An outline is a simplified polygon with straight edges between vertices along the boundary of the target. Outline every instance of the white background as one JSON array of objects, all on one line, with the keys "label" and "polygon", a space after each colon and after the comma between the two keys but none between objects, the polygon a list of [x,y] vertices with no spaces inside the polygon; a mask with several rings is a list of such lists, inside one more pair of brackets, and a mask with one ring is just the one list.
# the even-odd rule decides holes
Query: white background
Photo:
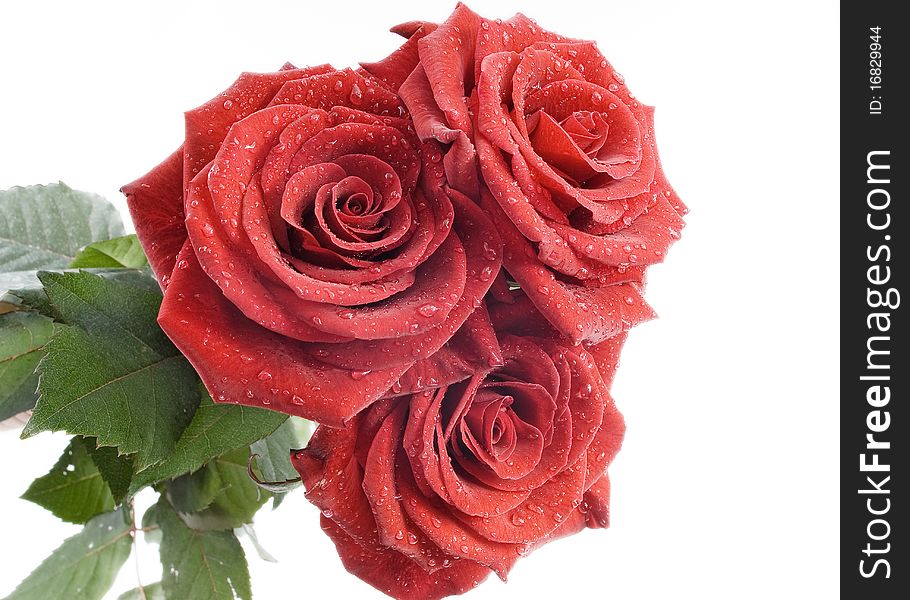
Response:
[{"label": "white background", "polygon": [[[493,19],[521,10],[545,27],[573,37],[595,39],[639,99],[657,106],[657,138],[668,177],[691,209],[683,238],[651,273],[648,298],[662,318],[636,328],[629,339],[613,392],[629,423],[626,442],[613,467],[612,526],[557,542],[518,562],[506,586],[493,579],[470,594],[469,598],[564,598],[661,599],[833,598],[836,594],[838,523],[837,489],[838,139],[837,3],[768,1],[756,5],[730,2],[510,1],[474,0],[471,8]],[[0,188],[62,180],[77,188],[99,192],[123,206],[117,189],[155,165],[181,142],[184,112],[223,90],[241,70],[273,70],[288,60],[300,65],[330,62],[340,67],[382,58],[400,43],[386,28],[409,19],[443,20],[454,5],[449,2],[214,2],[9,2],[0,7]],[[317,527],[317,512],[298,492],[274,514],[263,512],[256,525],[262,542],[280,561],[277,565],[250,559],[254,592],[258,599],[334,597],[380,598],[380,594],[343,571],[332,546]],[[31,479],[51,467],[67,441],[63,435],[44,434],[22,442],[13,431],[0,433],[0,596],[5,595],[66,536],[77,530],[19,498]],[[159,577],[155,546],[140,555],[141,579],[149,583]],[[136,571],[131,558],[110,598],[135,585]]]}]

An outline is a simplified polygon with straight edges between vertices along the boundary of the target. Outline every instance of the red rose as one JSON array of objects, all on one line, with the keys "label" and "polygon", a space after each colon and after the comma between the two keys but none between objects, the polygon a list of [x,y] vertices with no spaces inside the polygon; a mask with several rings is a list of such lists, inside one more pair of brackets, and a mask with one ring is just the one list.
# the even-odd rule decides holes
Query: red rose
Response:
[{"label": "red rose", "polygon": [[401,394],[465,378],[479,367],[501,360],[485,311],[474,312],[500,268],[501,242],[489,219],[476,204],[446,186],[438,143],[418,141],[398,96],[385,84],[369,75],[323,67],[297,69],[289,66],[276,73],[242,75],[228,91],[187,114],[184,146],[146,176],[124,188],[138,233],[165,294],[159,318],[162,327],[195,367],[215,400],[263,406],[337,426],[383,395]]},{"label": "red rose", "polygon": [[[655,146],[652,109],[636,100],[593,42],[573,40],[548,32],[521,14],[505,22],[485,20],[460,4],[447,21],[437,27],[425,24],[405,26],[399,32],[412,36],[400,50],[384,61],[364,67],[397,86],[422,140],[434,139],[449,145],[444,159],[450,185],[482,200],[481,205],[492,215],[505,241],[504,267],[556,328],[571,340],[596,343],[653,316],[641,293],[645,267],[661,261],[671,243],[680,236],[685,208],[664,177]],[[478,163],[483,183],[476,175]]]},{"label": "red rose", "polygon": [[[537,546],[587,527],[608,526],[609,481],[604,471],[620,447],[625,425],[608,392],[624,334],[590,351],[555,341],[557,337],[504,334],[500,338],[504,365],[480,371],[464,382],[377,402],[355,419],[347,429],[319,426],[307,448],[291,455],[306,487],[307,497],[323,511],[322,527],[333,540],[348,571],[395,598],[437,598],[470,590],[492,571],[503,578],[517,559]],[[495,306],[497,330],[544,331],[529,312],[530,303],[520,302]]]}]

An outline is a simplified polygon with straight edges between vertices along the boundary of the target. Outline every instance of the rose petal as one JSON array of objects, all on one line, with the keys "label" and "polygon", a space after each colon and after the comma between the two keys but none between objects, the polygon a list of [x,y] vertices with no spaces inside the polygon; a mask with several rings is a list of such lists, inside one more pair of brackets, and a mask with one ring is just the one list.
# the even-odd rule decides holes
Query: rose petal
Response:
[{"label": "rose petal", "polygon": [[377,532],[382,545],[396,550],[409,558],[429,572],[442,568],[443,562],[451,557],[426,537],[419,527],[415,527],[402,508],[400,497],[396,481],[398,470],[409,468],[406,459],[398,454],[405,425],[408,415],[408,403],[399,401],[383,422],[374,437],[368,453],[363,475],[363,489],[376,520]]},{"label": "rose petal", "polygon": [[373,76],[378,78],[397,91],[410,74],[419,63],[418,46],[418,41],[436,29],[436,24],[422,22],[410,23],[411,28],[397,30],[407,33],[407,41],[390,55],[378,62],[366,62],[360,63],[363,68]]},{"label": "rose petal", "polygon": [[603,414],[603,418],[597,432],[586,451],[587,455],[585,489],[587,489],[604,474],[608,466],[618,452],[622,444],[625,431],[624,419],[618,410],[609,394],[605,394],[607,399]]},{"label": "rose petal", "polygon": [[580,502],[584,489],[585,466],[583,457],[579,462],[563,470],[530,493],[525,503],[501,515],[484,518],[459,515],[462,520],[473,529],[488,539],[519,544],[531,544],[546,537],[564,521]]},{"label": "rose petal", "polygon": [[311,344],[297,343],[263,328],[246,318],[228,301],[200,268],[191,247],[186,243],[178,260],[178,266],[166,291],[159,315],[159,324],[195,368],[215,401],[235,403],[267,408],[338,426],[377,399],[402,375],[408,365],[383,368],[364,373],[336,368],[318,361]]},{"label": "rose petal", "polygon": [[490,574],[489,569],[475,562],[464,560],[455,560],[446,568],[427,573],[416,563],[394,550],[383,550],[358,544],[329,519],[322,516],[321,520],[322,528],[333,541],[345,567],[349,572],[386,594],[398,599],[417,598],[424,600],[434,600],[471,591]]},{"label": "rose petal", "polygon": [[284,70],[274,73],[244,73],[223,93],[197,108],[186,113],[186,132],[184,148],[184,182],[188,182],[212,160],[231,126],[236,122],[266,107],[281,87],[288,81],[305,78],[315,74],[335,71],[329,64],[304,69]]},{"label": "rose petal", "polygon": [[503,217],[497,207],[486,201],[484,205],[490,213],[505,243],[504,265],[538,309],[560,333],[576,343],[584,342],[597,343],[629,329],[636,324],[652,318],[655,314],[642,298],[636,283],[622,283],[598,288],[581,286],[557,280],[549,269],[537,260],[531,247],[515,228],[511,221]]},{"label": "rose petal", "polygon": [[303,105],[328,111],[335,107],[346,107],[381,116],[401,116],[403,107],[397,95],[386,86],[378,81],[347,69],[340,71],[332,71],[287,81],[274,95],[270,105],[287,104]]},{"label": "rose petal", "polygon": [[125,194],[134,226],[152,269],[162,288],[166,288],[176,263],[176,258],[187,237],[184,221],[183,192],[183,148],[181,147],[147,174],[133,182],[122,187],[121,191]]},{"label": "rose petal", "polygon": [[417,526],[423,530],[427,537],[447,553],[459,558],[471,560],[491,568],[503,581],[518,557],[517,546],[513,544],[504,544],[491,541],[481,536],[472,529],[466,527],[450,513],[443,501],[437,497],[428,498],[422,495],[414,480],[414,476],[409,467],[397,470],[399,488],[404,500],[402,504],[407,514]]},{"label": "rose petal", "polygon": [[[319,345],[320,352],[325,353],[324,361],[343,368],[354,368],[375,361],[384,366],[411,364],[436,352],[453,336],[481,302],[500,267],[501,255],[500,239],[492,224],[482,210],[473,202],[457,192],[450,191],[456,215],[453,232],[461,240],[467,265],[467,273],[464,291],[451,311],[445,324],[424,333],[397,340],[357,340],[340,345],[336,344]],[[419,314],[420,306],[412,306],[413,314]],[[458,291],[453,284],[448,284],[452,292]]]},{"label": "rose petal", "polygon": [[605,528],[609,527],[609,519],[610,481],[608,476],[604,474],[585,492],[583,502],[586,509],[586,523],[588,528]]},{"label": "rose petal", "polygon": [[409,394],[428,389],[450,385],[468,378],[477,372],[501,364],[503,360],[495,332],[490,322],[490,317],[483,305],[474,311],[457,333],[439,350],[428,357],[418,361],[394,384],[387,393],[393,396]]}]

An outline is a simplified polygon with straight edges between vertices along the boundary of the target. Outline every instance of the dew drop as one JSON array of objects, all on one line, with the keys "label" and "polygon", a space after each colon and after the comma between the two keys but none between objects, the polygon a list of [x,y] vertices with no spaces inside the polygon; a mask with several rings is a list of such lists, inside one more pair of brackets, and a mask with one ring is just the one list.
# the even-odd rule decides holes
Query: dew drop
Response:
[{"label": "dew drop", "polygon": [[417,309],[418,313],[423,316],[429,318],[433,316],[439,309],[439,307],[431,303],[428,303],[421,306]]}]

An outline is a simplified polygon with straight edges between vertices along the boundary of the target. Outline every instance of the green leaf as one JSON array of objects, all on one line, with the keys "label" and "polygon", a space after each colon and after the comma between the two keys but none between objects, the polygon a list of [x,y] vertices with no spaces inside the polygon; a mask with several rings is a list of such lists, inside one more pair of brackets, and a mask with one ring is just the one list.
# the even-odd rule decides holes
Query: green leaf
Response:
[{"label": "green leaf", "polygon": [[141,524],[143,529],[143,534],[144,540],[148,543],[160,544],[161,540],[161,530],[158,515],[159,509],[158,504],[153,504],[147,509],[142,518]]},{"label": "green leaf", "polygon": [[[257,455],[254,463],[260,474],[261,480],[274,482],[290,480],[299,476],[290,461],[290,450],[302,447],[305,440],[299,436],[300,422],[309,423],[305,420],[294,417],[290,417],[275,431],[267,437],[252,444],[251,453]],[[286,494],[273,494],[273,508],[277,508]]]},{"label": "green leaf", "polygon": [[100,515],[88,522],[81,532],[65,541],[4,600],[38,600],[59,599],[100,600],[112,585],[119,570],[130,554],[132,541],[129,526],[123,510]]},{"label": "green leaf", "polygon": [[189,528],[165,501],[160,500],[155,515],[162,531],[160,553],[164,574],[162,583],[167,598],[201,600],[252,600],[247,562],[242,547],[232,531],[200,531]]},{"label": "green leaf", "polygon": [[141,268],[147,266],[148,262],[136,234],[132,234],[112,239],[91,243],[78,254],[69,266],[73,268]]},{"label": "green leaf", "polygon": [[61,319],[72,325],[57,332],[46,346],[47,356],[39,366],[41,396],[22,435],[27,437],[46,430],[64,430],[72,434],[97,437],[99,445],[117,447],[122,455],[136,453],[134,468],[140,470],[168,458],[186,426],[192,418],[199,398],[197,378],[192,368],[159,328],[156,319],[161,298],[158,294],[106,279],[88,272],[68,273],[43,273],[39,274],[50,300]]},{"label": "green leaf", "polygon": [[[38,277],[38,272],[29,272],[29,280],[23,282],[19,285],[9,287],[9,291],[0,297],[0,302],[12,303],[23,309],[34,311],[57,320],[62,320],[49,300],[41,282]],[[113,269],[85,269],[90,273],[100,276],[109,281],[143,290],[156,295],[161,295],[161,290],[149,268],[134,269],[120,268]],[[7,289],[2,285],[6,274],[0,273],[0,290]]]},{"label": "green leaf", "polygon": [[115,504],[109,489],[88,453],[85,442],[77,437],[72,439],[59,460],[47,474],[33,481],[22,497],[45,508],[64,521],[83,524],[96,515],[112,510]]},{"label": "green leaf", "polygon": [[167,495],[171,505],[179,514],[187,525],[198,530],[209,530],[232,529],[251,523],[256,512],[272,495],[258,487],[249,477],[247,467],[250,454],[246,447],[233,450],[214,459],[196,472],[178,478],[168,484]]},{"label": "green leaf", "polygon": [[198,489],[211,495],[208,507],[199,512],[180,515],[188,525],[200,530],[219,529],[233,529],[252,522],[254,515],[272,495],[259,488],[250,478],[247,470],[250,453],[248,448],[240,448],[229,452],[211,461],[200,471],[201,479]]},{"label": "green leaf", "polygon": [[0,315],[0,421],[33,407],[37,398],[38,377],[35,371],[38,363],[44,354],[44,347],[53,334],[55,327],[51,320],[34,313],[15,311]]},{"label": "green leaf", "polygon": [[167,600],[160,582],[150,584],[141,586],[128,591],[120,595],[116,600]]},{"label": "green leaf", "polygon": [[136,351],[148,356],[154,355],[173,356],[179,353],[157,324],[157,315],[162,299],[161,294],[104,278],[96,274],[85,271],[74,272],[40,272],[39,276],[48,297],[60,319],[67,324],[79,326],[90,334],[110,334],[119,341],[123,339],[136,347]]},{"label": "green leaf", "polygon": [[168,498],[172,506],[180,513],[191,513],[203,511],[210,506],[221,489],[221,481],[216,477],[209,476],[208,468],[204,467],[198,471],[178,477],[167,485]]},{"label": "green leaf", "polygon": [[131,495],[146,485],[173,478],[198,470],[202,465],[232,449],[246,446],[270,434],[287,419],[287,415],[263,409],[229,404],[215,404],[206,393],[193,417],[170,456],[163,462],[137,474],[130,489]]},{"label": "green leaf", "polygon": [[106,446],[97,446],[96,438],[86,438],[86,446],[92,460],[99,471],[101,476],[107,484],[116,503],[121,503],[128,491],[133,474],[133,455],[119,455],[117,448]]},{"label": "green leaf", "polygon": [[115,207],[100,196],[74,190],[61,183],[56,184],[16,187],[0,192],[0,272],[63,268],[69,265],[82,247],[94,241],[110,239],[124,234],[121,218]]}]

